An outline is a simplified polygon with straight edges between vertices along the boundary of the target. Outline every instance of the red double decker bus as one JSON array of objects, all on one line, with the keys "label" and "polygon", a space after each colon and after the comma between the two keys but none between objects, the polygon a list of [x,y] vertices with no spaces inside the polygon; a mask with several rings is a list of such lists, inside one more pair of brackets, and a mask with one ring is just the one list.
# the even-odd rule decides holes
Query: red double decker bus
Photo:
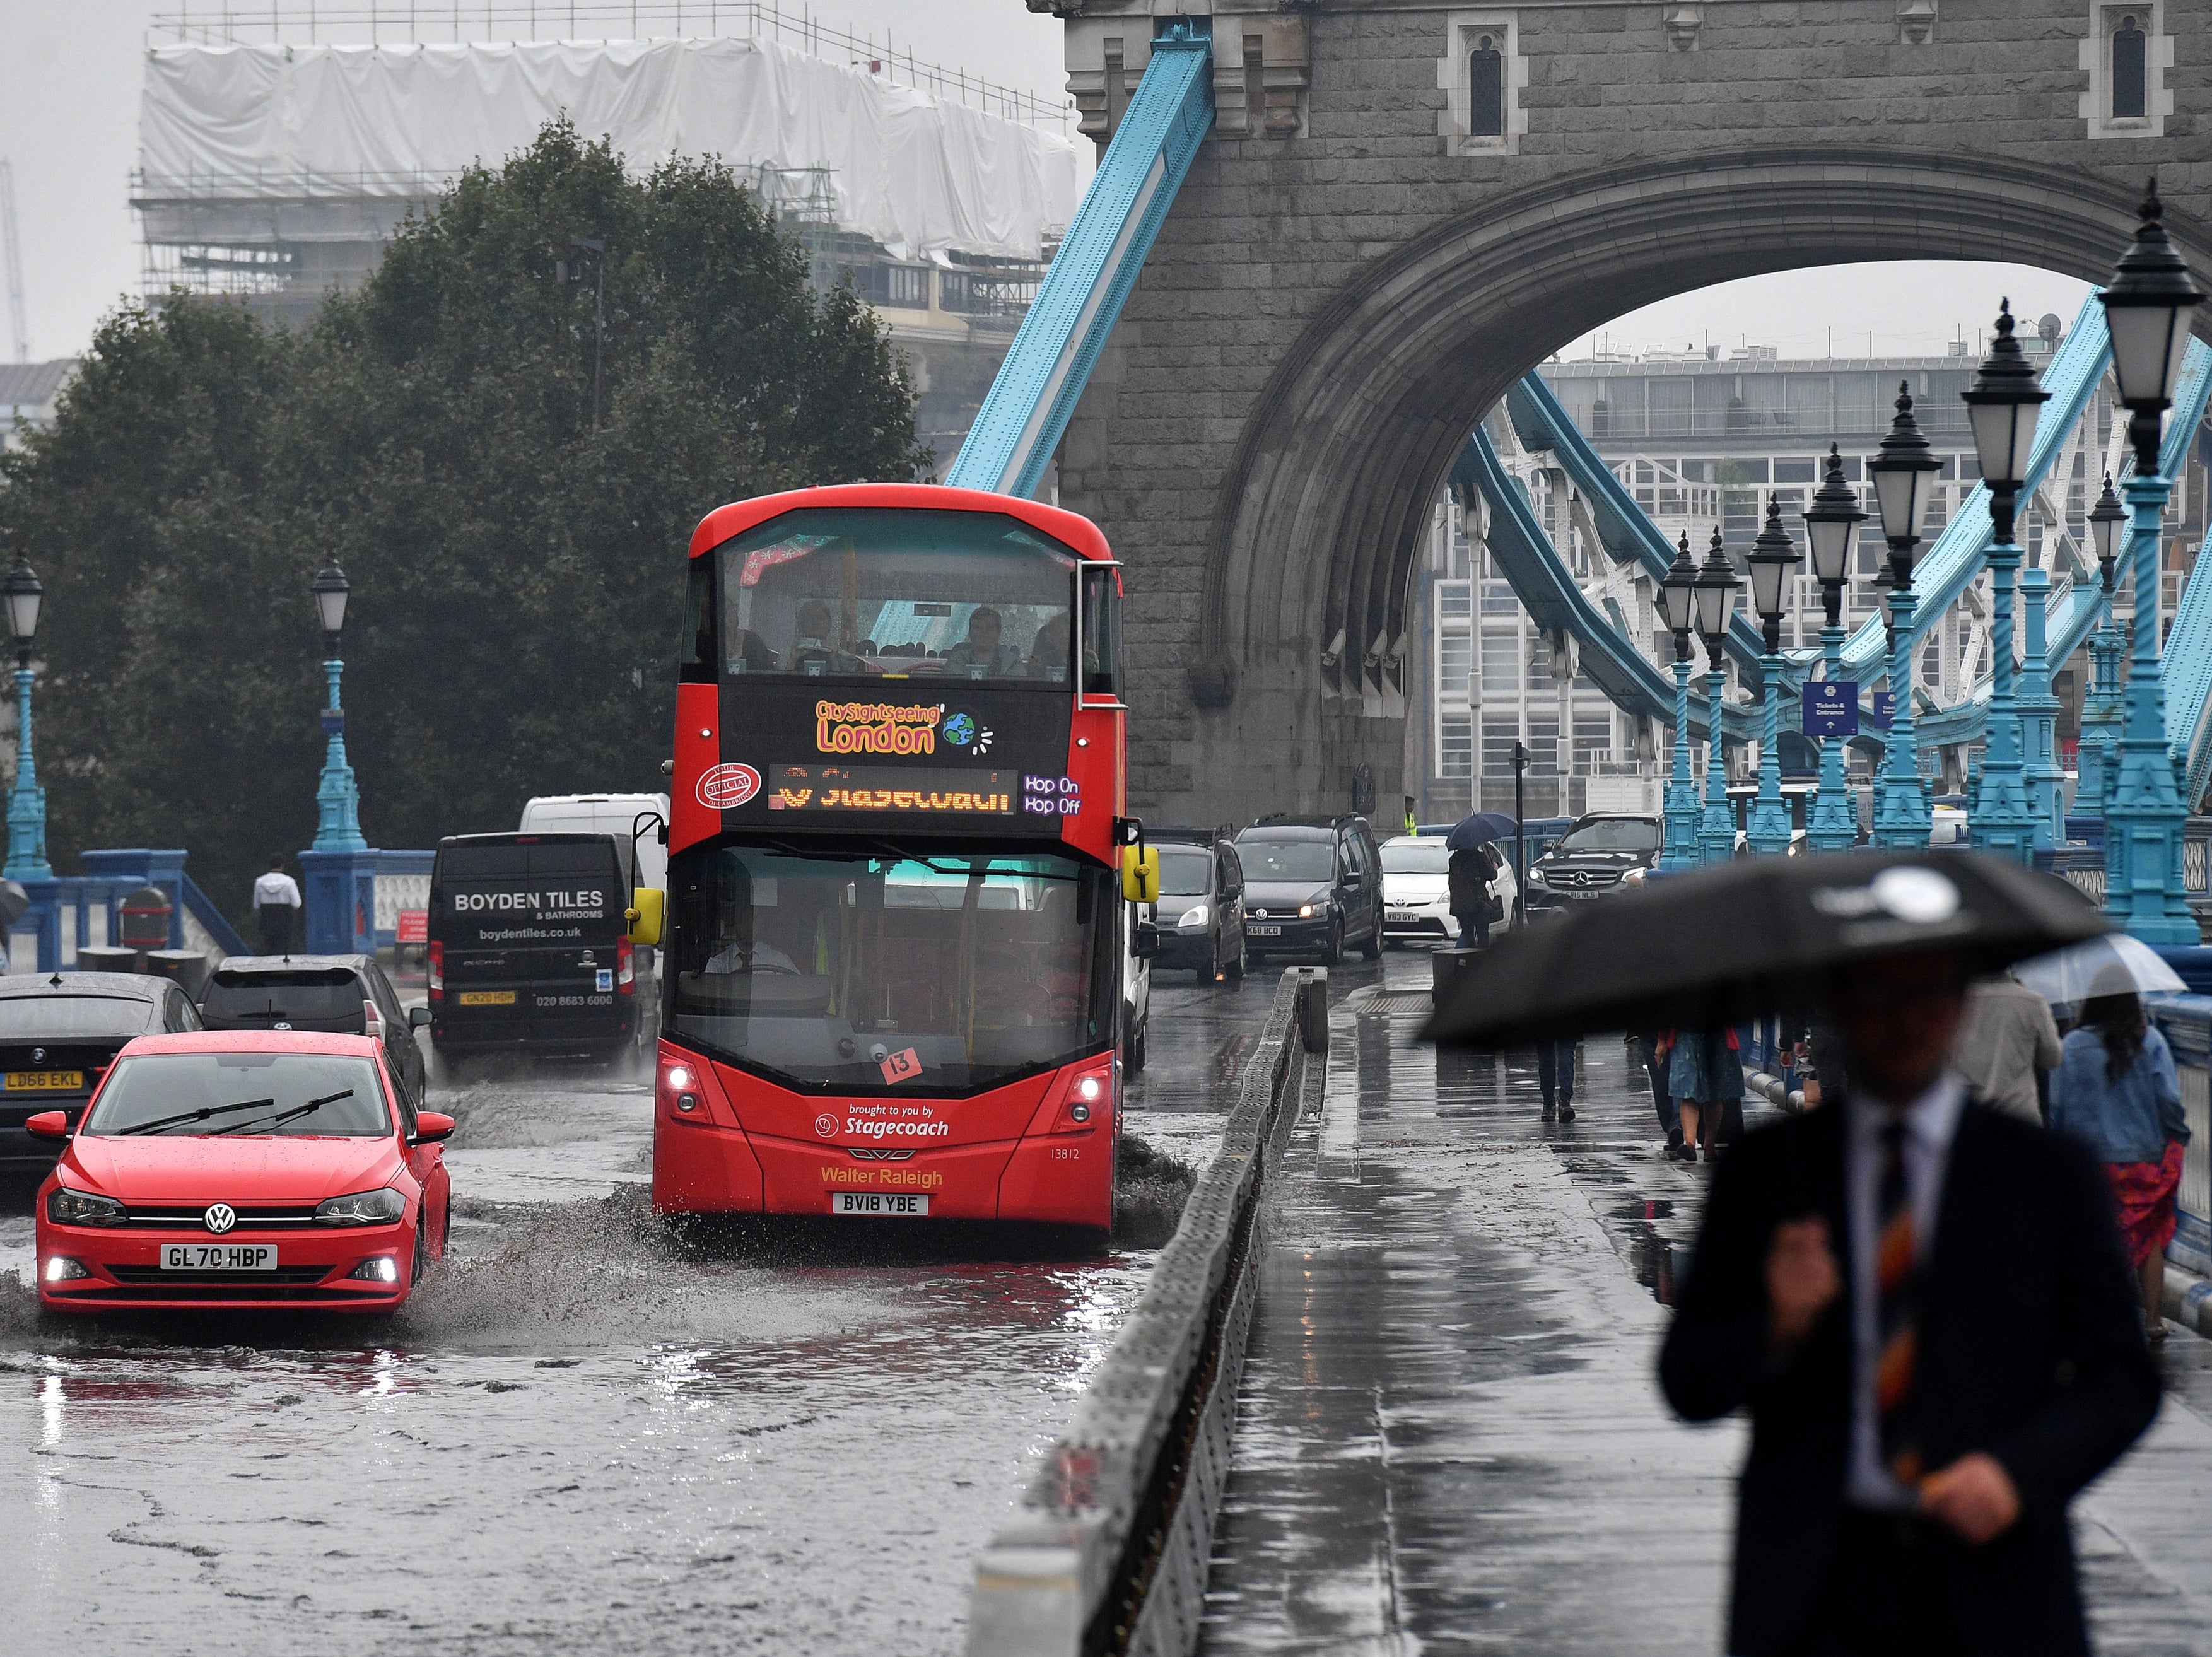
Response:
[{"label": "red double decker bus", "polygon": [[1119,572],[1103,536],[1084,518],[1024,500],[939,487],[856,484],[772,495],[717,509],[693,535],[672,774],[653,1193],[663,1214],[759,1212],[1029,1220],[1109,1228],[1120,1109],[1123,973],[1142,924],[1125,895],[1125,716],[1118,684]]}]

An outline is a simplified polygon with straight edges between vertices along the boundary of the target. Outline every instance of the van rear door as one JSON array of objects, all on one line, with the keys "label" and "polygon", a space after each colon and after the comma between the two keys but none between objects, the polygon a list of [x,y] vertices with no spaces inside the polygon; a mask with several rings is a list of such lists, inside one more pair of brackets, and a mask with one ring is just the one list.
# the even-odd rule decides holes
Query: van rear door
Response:
[{"label": "van rear door", "polygon": [[441,844],[433,879],[431,935],[441,946],[444,985],[436,1030],[441,1040],[461,1045],[521,1045],[583,1048],[612,1042],[628,1033],[627,1003],[615,983],[626,904],[612,838],[597,834],[465,837]]},{"label": "van rear door", "polygon": [[617,975],[629,896],[621,875],[617,847],[610,835],[544,836],[527,850],[532,892],[539,903],[533,923],[540,931],[532,955],[529,1038],[533,1045],[545,1047],[597,1046],[628,1035],[627,1013],[631,998],[617,996]]}]

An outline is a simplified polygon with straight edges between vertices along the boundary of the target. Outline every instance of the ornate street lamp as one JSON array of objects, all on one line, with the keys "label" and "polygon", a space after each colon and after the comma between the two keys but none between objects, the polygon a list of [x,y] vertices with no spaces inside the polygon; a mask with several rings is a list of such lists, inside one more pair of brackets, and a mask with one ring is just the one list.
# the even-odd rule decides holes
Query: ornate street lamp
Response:
[{"label": "ornate street lamp", "polygon": [[1698,574],[1685,531],[1680,537],[1674,559],[1660,586],[1660,604],[1674,646],[1674,713],[1671,776],[1665,793],[1664,844],[1657,867],[1663,871],[1681,871],[1698,865],[1699,803],[1692,776],[1689,719],[1689,692],[1692,631],[1698,619],[1696,597]]},{"label": "ornate street lamp", "polygon": [[2032,865],[2035,847],[2036,816],[2026,786],[2024,735],[2018,706],[2014,645],[2015,616],[2014,579],[2024,555],[2014,539],[2016,500],[2024,482],[2041,404],[2047,400],[2014,336],[2008,300],[2002,301],[1989,355],[1963,398],[1968,405],[1978,459],[1989,498],[1994,538],[1986,555],[1992,582],[1992,689],[1985,724],[1984,748],[1970,816],[1973,841],[1978,847]]},{"label": "ornate street lamp", "polygon": [[[1824,481],[1803,514],[1813,572],[1821,587],[1824,611],[1821,640],[1826,681],[1832,686],[1840,681],[1844,628],[1842,624],[1843,596],[1860,524],[1867,518],[1844,477],[1840,455],[1832,442]],[[1808,841],[1816,850],[1848,850],[1857,842],[1857,821],[1847,789],[1844,737],[1821,738],[1821,767],[1819,792],[1808,819]],[[1858,695],[1855,684],[1848,694],[1855,711]]]},{"label": "ornate street lamp", "polygon": [[1894,707],[1884,754],[1884,783],[1878,803],[1873,838],[1881,845],[1900,849],[1925,848],[1932,832],[1932,809],[1921,776],[1913,728],[1911,656],[1918,640],[1912,618],[1917,601],[1911,589],[1912,561],[1940,464],[1914,420],[1909,384],[1901,381],[1893,424],[1868,468],[1886,543],[1893,586],[1888,603],[1891,620],[1889,678]]},{"label": "ornate street lamp", "polygon": [[19,758],[8,811],[9,851],[0,874],[9,879],[51,879],[53,874],[46,855],[46,809],[45,792],[37,783],[33,743],[32,698],[33,675],[30,665],[44,589],[25,557],[20,554],[14,568],[0,588],[0,597],[5,599],[8,622],[19,659],[15,677],[19,726]]},{"label": "ornate street lamp", "polygon": [[1771,494],[1765,522],[1748,559],[1753,603],[1762,625],[1761,744],[1759,790],[1747,823],[1747,843],[1754,853],[1779,854],[1788,852],[1792,829],[1791,816],[1780,789],[1778,705],[1784,663],[1780,653],[1782,622],[1787,608],[1789,579],[1800,561],[1796,546],[1782,525],[1778,498]]},{"label": "ornate street lamp", "polygon": [[1724,652],[1741,584],[1726,555],[1720,529],[1716,526],[1693,589],[1699,630],[1707,650],[1708,768],[1699,835],[1700,859],[1706,863],[1723,863],[1734,855],[1735,828],[1735,816],[1729,797],[1723,725],[1726,679]]},{"label": "ornate street lamp", "polygon": [[2160,469],[2162,425],[2188,343],[2191,319],[2204,297],[2164,231],[2154,180],[2147,191],[2136,236],[2100,295],[2106,310],[2120,400],[2130,414],[2128,433],[2136,463],[2123,489],[2130,513],[2134,583],[2133,651],[2124,695],[2124,718],[2107,805],[2107,912],[2129,932],[2153,944],[2198,943],[2198,930],[2187,906],[2182,842],[2187,808],[2179,792],[2166,734],[2159,593],[2162,514],[2172,485]]},{"label": "ornate street lamp", "polygon": [[2089,640],[2093,677],[2083,704],[2076,764],[2075,815],[2102,819],[2115,773],[2114,759],[2120,722],[2118,665],[2125,642],[2113,620],[2112,607],[2117,580],[2117,561],[2123,545],[2127,513],[2106,474],[2101,496],[2088,515],[2088,525],[2100,574],[2098,621]]},{"label": "ornate street lamp", "polygon": [[339,652],[350,584],[333,559],[314,578],[312,589],[324,640],[328,701],[320,719],[327,738],[325,762],[318,787],[319,825],[312,849],[316,852],[350,852],[368,849],[358,821],[359,793],[344,745],[341,689],[343,665]]}]

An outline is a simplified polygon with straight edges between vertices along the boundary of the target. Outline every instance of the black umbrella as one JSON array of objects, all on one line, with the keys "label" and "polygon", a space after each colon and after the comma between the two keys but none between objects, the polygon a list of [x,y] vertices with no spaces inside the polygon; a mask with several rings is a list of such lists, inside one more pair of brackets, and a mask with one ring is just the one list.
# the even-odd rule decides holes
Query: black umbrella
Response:
[{"label": "black umbrella", "polygon": [[1494,841],[1516,838],[1520,831],[1516,820],[1511,815],[1493,811],[1480,811],[1465,817],[1454,826],[1446,840],[1446,850],[1453,853],[1473,849]]},{"label": "black umbrella", "polygon": [[2069,883],[2008,861],[1965,852],[1897,853],[1862,853],[1740,859],[1580,905],[1552,926],[1516,931],[1471,962],[1453,980],[1424,1032],[1430,1040],[1490,1048],[1605,1030],[1664,1028],[1708,1029],[1784,1010],[1808,1010],[1817,1002],[1824,978],[1859,961],[1905,952],[1955,951],[1978,973],[2112,930]]}]

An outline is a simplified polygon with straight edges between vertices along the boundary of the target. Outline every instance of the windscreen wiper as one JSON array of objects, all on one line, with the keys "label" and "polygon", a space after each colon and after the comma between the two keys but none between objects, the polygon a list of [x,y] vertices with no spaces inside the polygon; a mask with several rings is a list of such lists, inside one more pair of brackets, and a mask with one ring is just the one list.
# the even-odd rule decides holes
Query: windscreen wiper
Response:
[{"label": "windscreen wiper", "polygon": [[[353,1096],[355,1089],[349,1088],[276,1113],[265,1126],[272,1130],[313,1112],[326,1104]],[[211,1137],[241,1132],[248,1127],[261,1126],[249,1121],[217,1130]],[[273,1101],[258,1102],[265,1104],[273,1104]]]},{"label": "windscreen wiper", "polygon": [[128,1126],[117,1130],[117,1137],[154,1132],[183,1124],[205,1120],[214,1116],[249,1109],[273,1107],[275,1102],[273,1097],[206,1108]]}]

